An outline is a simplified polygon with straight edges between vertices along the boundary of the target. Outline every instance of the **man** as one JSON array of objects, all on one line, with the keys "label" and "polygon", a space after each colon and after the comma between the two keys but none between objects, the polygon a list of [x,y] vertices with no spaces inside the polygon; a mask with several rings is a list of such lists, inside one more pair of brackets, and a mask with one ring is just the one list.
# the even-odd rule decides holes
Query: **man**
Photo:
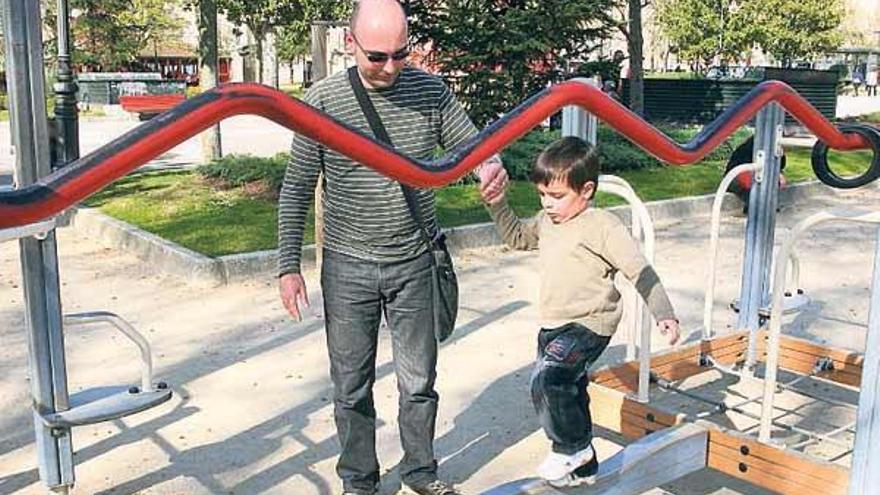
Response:
[{"label": "man", "polygon": [[[282,301],[294,319],[300,319],[300,306],[308,306],[307,290],[300,272],[300,259],[304,225],[320,170],[324,172],[324,251],[321,277],[331,374],[334,385],[334,411],[341,453],[336,467],[346,494],[373,495],[379,485],[379,467],[375,450],[375,413],[372,392],[374,382],[378,327],[383,314],[390,328],[399,392],[399,427],[404,456],[400,464],[401,481],[419,495],[455,495],[459,493],[438,478],[433,446],[438,397],[434,389],[437,355],[431,304],[431,256],[397,182],[304,137],[296,135],[279,202],[279,288]],[[477,131],[449,89],[436,77],[406,66],[408,31],[405,13],[396,0],[363,0],[356,5],[346,39],[347,49],[354,53],[360,78],[397,151],[419,159],[430,158],[437,146],[452,149]],[[367,134],[372,134],[344,71],[317,83],[307,93],[304,101]],[[489,195],[500,193],[508,179],[499,161],[493,160],[480,167],[481,191]],[[430,231],[436,228],[433,190],[415,190],[423,221]]]}]

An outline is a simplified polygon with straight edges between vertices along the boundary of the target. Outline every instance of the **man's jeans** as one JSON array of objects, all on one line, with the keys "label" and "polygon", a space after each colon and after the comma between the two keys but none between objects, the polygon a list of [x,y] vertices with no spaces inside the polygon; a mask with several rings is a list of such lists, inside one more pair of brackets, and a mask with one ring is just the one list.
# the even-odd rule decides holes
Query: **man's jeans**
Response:
[{"label": "man's jeans", "polygon": [[573,454],[589,446],[592,440],[592,422],[589,410],[589,396],[586,391],[588,380],[587,371],[608,345],[610,338],[598,335],[582,325],[571,323],[553,329],[541,329],[538,338],[538,356],[531,380],[531,391],[533,403],[544,431],[552,442],[552,451],[564,454]]},{"label": "man's jeans", "polygon": [[365,261],[325,250],[321,276],[332,379],[334,386],[334,411],[341,451],[337,469],[346,491],[372,494],[379,484],[379,468],[375,447],[376,415],[372,391],[376,376],[375,370],[378,330],[383,312],[391,332],[393,357],[399,392],[398,420],[404,456],[400,464],[400,477],[405,484],[422,484],[436,479],[437,466],[433,449],[438,396],[434,388],[436,375],[437,345],[433,330],[430,252],[406,261],[381,263]]}]

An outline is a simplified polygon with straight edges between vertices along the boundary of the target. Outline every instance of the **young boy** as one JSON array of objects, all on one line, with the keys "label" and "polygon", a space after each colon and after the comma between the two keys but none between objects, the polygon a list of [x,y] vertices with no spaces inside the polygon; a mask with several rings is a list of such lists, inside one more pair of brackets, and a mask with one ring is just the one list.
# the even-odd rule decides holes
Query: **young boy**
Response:
[{"label": "young boy", "polygon": [[541,424],[552,443],[552,450],[538,469],[538,474],[554,486],[572,486],[591,481],[598,470],[598,462],[592,447],[592,425],[587,391],[587,370],[606,348],[621,318],[620,294],[613,284],[614,274],[619,271],[632,281],[654,315],[661,333],[668,336],[671,345],[679,339],[679,326],[668,297],[654,269],[648,264],[627,230],[616,216],[606,211],[588,208],[598,184],[599,166],[596,150],[579,138],[567,137],[553,143],[538,156],[531,177],[541,196],[542,209],[533,223],[526,223],[517,218],[505,200],[503,191],[495,196],[483,195],[501,236],[512,248],[524,250],[539,249],[541,331],[538,336],[538,355],[531,381],[531,395]]}]

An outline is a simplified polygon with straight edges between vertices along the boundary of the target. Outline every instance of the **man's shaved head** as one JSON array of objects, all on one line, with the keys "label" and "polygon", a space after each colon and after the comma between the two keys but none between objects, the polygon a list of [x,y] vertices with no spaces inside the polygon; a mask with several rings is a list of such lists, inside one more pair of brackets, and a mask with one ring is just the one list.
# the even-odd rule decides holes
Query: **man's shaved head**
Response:
[{"label": "man's shaved head", "polygon": [[350,23],[350,29],[354,32],[358,23],[362,17],[377,19],[396,21],[407,23],[405,11],[398,0],[359,0],[354,5]]}]

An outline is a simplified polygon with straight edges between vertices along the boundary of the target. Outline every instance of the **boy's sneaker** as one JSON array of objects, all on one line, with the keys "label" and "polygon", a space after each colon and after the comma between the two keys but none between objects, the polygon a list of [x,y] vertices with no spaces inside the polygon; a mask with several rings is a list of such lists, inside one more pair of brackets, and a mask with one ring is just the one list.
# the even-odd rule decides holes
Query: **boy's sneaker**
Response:
[{"label": "boy's sneaker", "polygon": [[583,484],[592,484],[598,471],[599,464],[592,446],[587,446],[586,448],[572,455],[551,452],[538,468],[538,474],[552,486],[559,487],[577,486]]},{"label": "boy's sneaker", "polygon": [[406,485],[408,489],[418,495],[462,495],[461,492],[457,491],[452,485],[438,479],[425,484],[413,485]]}]

